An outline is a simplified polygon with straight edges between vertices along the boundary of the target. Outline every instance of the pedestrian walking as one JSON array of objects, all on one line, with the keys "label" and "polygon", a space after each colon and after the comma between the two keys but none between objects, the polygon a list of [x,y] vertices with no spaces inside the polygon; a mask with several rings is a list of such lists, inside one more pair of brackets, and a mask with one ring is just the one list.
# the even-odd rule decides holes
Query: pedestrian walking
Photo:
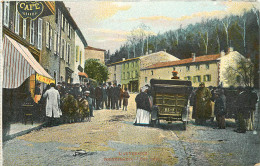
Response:
[{"label": "pedestrian walking", "polygon": [[102,92],[101,85],[100,85],[95,88],[95,92],[96,106],[96,110],[99,110],[101,106],[102,98]]},{"label": "pedestrian walking", "polygon": [[215,114],[219,130],[220,129],[225,129],[226,126],[225,125],[226,106],[226,98],[224,94],[224,91],[222,89],[218,89],[214,95],[215,95],[215,104],[214,111],[215,109],[214,114]]},{"label": "pedestrian walking", "polygon": [[113,87],[112,87],[110,82],[109,81],[107,89],[108,103],[108,108],[111,109],[112,109],[112,95]]},{"label": "pedestrian walking", "polygon": [[[106,84],[104,82],[102,89],[102,103],[101,108],[104,109],[104,108],[108,109],[108,105],[107,100],[108,99],[107,92]],[[105,108],[104,106],[105,103]]]},{"label": "pedestrian walking", "polygon": [[94,117],[93,112],[93,107],[92,102],[93,104],[92,99],[90,96],[90,91],[85,91],[84,95],[85,93],[85,99],[88,101],[90,113],[90,117]]},{"label": "pedestrian walking", "polygon": [[146,86],[145,86],[141,88],[141,93],[140,93],[136,96],[135,101],[137,105],[136,117],[134,123],[134,125],[149,125],[150,123],[150,117],[151,107],[148,95],[147,94],[148,87]]},{"label": "pedestrian walking", "polygon": [[119,108],[121,108],[122,104],[123,97],[123,93],[124,93],[123,89],[122,89],[120,84],[118,84],[119,90],[120,90],[119,103]]},{"label": "pedestrian walking", "polygon": [[120,90],[116,83],[114,83],[113,86],[111,95],[112,97],[112,109],[117,109],[118,111],[119,107],[118,103],[120,95]]},{"label": "pedestrian walking", "polygon": [[203,83],[200,83],[200,86],[196,92],[195,98],[196,102],[195,120],[196,123],[202,125],[200,124],[205,124],[207,119],[209,119],[211,115],[212,110],[211,103],[211,99],[210,101],[211,95],[211,93],[209,89],[205,87],[205,83],[201,82]]},{"label": "pedestrian walking", "polygon": [[94,110],[95,102],[95,91],[93,87],[90,83],[87,83],[87,86],[86,91],[89,91],[91,93],[89,94],[92,99],[92,107]]},{"label": "pedestrian walking", "polygon": [[128,94],[127,88],[124,88],[124,91],[122,97],[123,95],[123,112],[124,110],[127,111],[128,101],[128,100],[130,97],[129,92]]},{"label": "pedestrian walking", "polygon": [[58,120],[62,114],[60,108],[60,96],[58,90],[55,89],[55,84],[53,83],[50,84],[51,88],[44,93],[43,97],[46,98],[47,98],[46,103],[46,115],[48,119],[48,125],[52,126],[53,125],[57,125],[58,121]]}]

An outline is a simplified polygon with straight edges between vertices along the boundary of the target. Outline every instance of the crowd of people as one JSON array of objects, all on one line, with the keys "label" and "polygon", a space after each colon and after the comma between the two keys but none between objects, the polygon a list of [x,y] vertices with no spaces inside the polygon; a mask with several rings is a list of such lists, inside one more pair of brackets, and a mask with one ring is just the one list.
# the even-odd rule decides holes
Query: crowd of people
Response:
[{"label": "crowd of people", "polygon": [[[218,87],[212,87],[206,88],[204,83],[202,82],[198,88],[194,88],[190,96],[190,105],[193,106],[192,117],[197,125],[206,125],[208,121],[212,123],[216,117],[217,125],[213,128],[224,129],[226,128],[226,118],[234,118],[236,122],[237,129],[235,131],[240,133],[244,133],[247,131],[254,129],[254,115],[256,111],[256,106],[258,99],[257,92],[252,89],[253,88],[247,87],[246,88],[240,87],[235,88],[233,87],[228,88]],[[156,118],[158,108],[153,104],[153,100],[150,91],[151,91],[150,87],[147,85],[141,88],[141,92],[137,95],[135,99],[137,107],[136,116],[134,123],[136,125],[153,125]]]},{"label": "crowd of people", "polygon": [[221,87],[214,88],[212,87],[206,88],[204,83],[201,83],[198,89],[194,90],[192,95],[193,115],[192,117],[195,119],[195,123],[202,125],[206,124],[206,120],[210,120],[213,121],[215,116],[217,123],[217,128],[222,129],[226,129],[226,125],[225,118],[233,118],[236,120],[237,128],[235,131],[240,133],[244,133],[247,131],[252,131],[254,124],[254,115],[256,111],[256,106],[258,98],[256,91],[249,87],[244,88],[240,87],[235,88],[233,87],[227,88],[225,89]]},{"label": "crowd of people", "polygon": [[130,96],[127,88],[122,89],[120,84],[117,85],[115,82],[114,84],[108,83],[100,84],[95,87],[89,83],[85,85],[75,84],[65,84],[65,82],[56,84],[58,85],[56,87],[55,84],[51,84],[46,87],[41,94],[40,91],[40,84],[37,84],[35,91],[35,102],[42,106],[45,111],[45,115],[47,119],[47,126],[57,125],[61,123],[74,122],[81,121],[85,120],[90,121],[92,116],[94,118],[93,110],[108,109],[114,109],[118,110],[122,108],[122,110],[127,111],[128,99]]}]

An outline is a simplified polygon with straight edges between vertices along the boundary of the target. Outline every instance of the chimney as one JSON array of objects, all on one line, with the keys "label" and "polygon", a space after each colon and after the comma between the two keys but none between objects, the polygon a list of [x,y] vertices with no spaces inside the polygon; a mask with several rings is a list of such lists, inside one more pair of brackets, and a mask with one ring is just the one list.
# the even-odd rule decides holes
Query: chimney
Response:
[{"label": "chimney", "polygon": [[225,53],[223,49],[220,54],[221,57],[225,56]]},{"label": "chimney", "polygon": [[149,50],[149,54],[153,53],[152,52],[152,50]]},{"label": "chimney", "polygon": [[125,58],[122,58],[122,61],[125,61]]},{"label": "chimney", "polygon": [[68,7],[66,7],[69,12],[70,12],[70,8]]},{"label": "chimney", "polygon": [[192,62],[195,62],[196,56],[196,54],[194,53],[192,53]]},{"label": "chimney", "polygon": [[235,51],[234,50],[233,47],[229,47],[228,49],[228,53],[231,52]]}]

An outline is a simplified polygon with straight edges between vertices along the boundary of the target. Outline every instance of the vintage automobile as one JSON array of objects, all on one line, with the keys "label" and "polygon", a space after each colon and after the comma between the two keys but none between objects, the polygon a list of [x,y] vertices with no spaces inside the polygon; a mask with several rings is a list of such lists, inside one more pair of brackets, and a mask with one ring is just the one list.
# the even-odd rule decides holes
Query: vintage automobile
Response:
[{"label": "vintage automobile", "polygon": [[160,124],[160,120],[165,120],[169,122],[176,121],[182,121],[184,130],[186,130],[186,126],[188,122],[189,105],[192,89],[192,85],[191,81],[182,80],[176,79],[169,80],[155,79],[151,79],[151,81],[150,81],[153,100],[153,104],[157,106],[158,107],[157,112],[157,123]]}]

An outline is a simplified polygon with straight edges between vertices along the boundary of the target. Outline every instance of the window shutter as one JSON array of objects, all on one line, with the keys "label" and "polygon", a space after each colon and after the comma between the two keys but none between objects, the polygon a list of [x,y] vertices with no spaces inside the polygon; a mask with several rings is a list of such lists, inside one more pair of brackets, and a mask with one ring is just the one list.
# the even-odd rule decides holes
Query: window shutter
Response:
[{"label": "window shutter", "polygon": [[195,84],[196,80],[196,76],[193,77],[193,81]]},{"label": "window shutter", "polygon": [[209,75],[209,80],[207,81],[211,81],[211,75]]},{"label": "window shutter", "polygon": [[32,20],[30,20],[30,44],[34,44],[34,27],[35,29],[34,23],[36,23]]},{"label": "window shutter", "polygon": [[10,7],[9,9],[10,2],[5,2],[4,0],[4,25],[8,27],[9,27],[9,13]]},{"label": "window shutter", "polygon": [[203,76],[203,80],[205,83],[206,79],[206,75]]},{"label": "window shutter", "polygon": [[18,2],[16,2],[16,11],[15,24],[15,33],[19,35],[20,19],[20,18],[17,7]]},{"label": "window shutter", "polygon": [[23,19],[23,38],[26,39],[26,19]]},{"label": "window shutter", "polygon": [[80,59],[79,60],[81,66],[82,58],[82,51],[80,51],[80,58],[79,56]]},{"label": "window shutter", "polygon": [[40,49],[41,51],[42,47],[42,20],[40,17],[38,20],[38,49]]},{"label": "window shutter", "polygon": [[50,48],[51,51],[52,47],[53,37],[52,39],[53,33],[52,35],[53,32],[51,26],[50,27],[50,38],[49,36],[50,40],[50,44],[49,42]]},{"label": "window shutter", "polygon": [[46,47],[49,48],[49,22],[46,22]]},{"label": "window shutter", "polygon": [[79,60],[79,46],[76,46],[76,62],[80,61]]},{"label": "window shutter", "polygon": [[54,54],[57,54],[57,33],[54,29]]}]

